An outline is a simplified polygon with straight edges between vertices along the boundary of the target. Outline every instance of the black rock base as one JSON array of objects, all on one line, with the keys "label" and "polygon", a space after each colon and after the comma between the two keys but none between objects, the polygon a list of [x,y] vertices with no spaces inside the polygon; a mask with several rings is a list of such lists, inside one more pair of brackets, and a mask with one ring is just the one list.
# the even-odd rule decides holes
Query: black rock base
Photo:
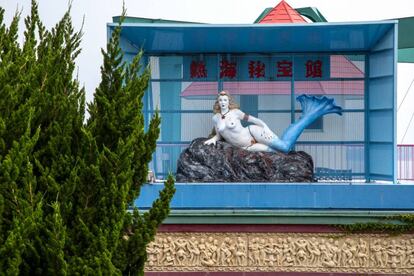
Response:
[{"label": "black rock base", "polygon": [[314,182],[313,165],[313,161],[310,155],[302,151],[292,151],[287,154],[280,152],[252,152],[232,146],[226,142],[220,141],[215,145],[204,145],[205,138],[198,138],[193,140],[189,147],[181,153],[177,166],[176,181],[179,182]]}]

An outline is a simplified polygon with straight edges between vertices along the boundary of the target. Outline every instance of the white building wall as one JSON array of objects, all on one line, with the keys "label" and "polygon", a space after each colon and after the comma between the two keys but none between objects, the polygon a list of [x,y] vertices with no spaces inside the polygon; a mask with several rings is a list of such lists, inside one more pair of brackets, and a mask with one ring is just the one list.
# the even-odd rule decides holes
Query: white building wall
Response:
[{"label": "white building wall", "polygon": [[397,68],[398,72],[397,77],[397,92],[398,90],[397,99],[397,144],[414,144],[414,110],[413,106],[414,100],[414,64],[408,63],[399,63]]}]

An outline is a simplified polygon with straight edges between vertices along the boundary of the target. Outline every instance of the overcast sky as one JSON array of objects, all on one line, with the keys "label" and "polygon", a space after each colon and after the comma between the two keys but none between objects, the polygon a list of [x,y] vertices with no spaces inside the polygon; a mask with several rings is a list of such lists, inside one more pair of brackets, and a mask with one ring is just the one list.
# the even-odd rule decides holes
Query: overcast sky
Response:
[{"label": "overcast sky", "polygon": [[[129,0],[125,0],[128,16],[177,20],[198,22],[223,24],[252,23],[260,14],[266,8],[275,6],[280,0]],[[99,82],[99,67],[102,61],[100,48],[105,46],[106,40],[106,23],[111,22],[113,17],[120,14],[122,7],[122,0],[73,0],[72,9],[72,19],[75,26],[79,29],[84,18],[82,52],[77,61],[80,81],[86,88],[88,102],[92,99],[95,88]],[[287,1],[293,8],[308,7],[317,7],[327,20],[331,22],[380,20],[414,16],[414,0],[289,0]],[[51,27],[61,18],[68,6],[68,0],[39,0],[39,13],[46,26]],[[413,112],[410,102],[414,103],[414,86],[410,91],[399,111],[398,124],[398,143],[401,141]],[[399,65],[398,93],[398,103],[402,100],[414,77],[414,66],[410,64]],[[0,0],[0,6],[6,9],[5,19],[8,24],[16,10],[22,10],[22,17],[26,16],[30,11],[30,0]],[[412,122],[410,129],[403,142],[414,144],[414,122]],[[23,30],[23,20],[21,20],[21,33]]]}]

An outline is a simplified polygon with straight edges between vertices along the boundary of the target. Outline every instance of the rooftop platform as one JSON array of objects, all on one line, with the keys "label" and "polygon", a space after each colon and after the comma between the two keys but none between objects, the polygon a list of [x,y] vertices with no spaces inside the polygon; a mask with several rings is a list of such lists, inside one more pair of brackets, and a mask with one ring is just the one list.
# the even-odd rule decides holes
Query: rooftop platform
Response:
[{"label": "rooftop platform", "polygon": [[[414,184],[340,184],[336,183],[322,184],[315,183],[307,184],[294,183],[288,184],[233,183],[229,184],[218,183],[192,184],[176,183],[176,193],[170,205],[171,211],[169,217],[165,220],[161,229],[168,230],[181,229],[180,231],[188,230],[193,227],[203,229],[219,225],[268,225],[267,231],[274,230],[277,225],[281,226],[286,225],[286,231],[291,231],[292,225],[320,225],[331,226],[359,223],[386,223],[401,224],[400,220],[394,217],[398,215],[414,213]],[[145,184],[142,189],[140,197],[135,201],[135,205],[142,211],[149,209],[163,186],[162,184]],[[188,229],[184,225],[190,225]]]},{"label": "rooftop platform", "polygon": [[[170,206],[175,210],[195,209],[202,210],[208,209],[221,210],[241,209],[250,210],[262,209],[273,210],[338,210],[407,211],[414,211],[414,184],[376,184],[320,183],[291,183],[287,184],[275,183],[206,183],[202,184],[176,183],[176,193]],[[142,187],[140,197],[135,201],[135,205],[141,209],[151,208],[152,202],[158,197],[159,191],[163,188],[163,184],[147,184]]]}]

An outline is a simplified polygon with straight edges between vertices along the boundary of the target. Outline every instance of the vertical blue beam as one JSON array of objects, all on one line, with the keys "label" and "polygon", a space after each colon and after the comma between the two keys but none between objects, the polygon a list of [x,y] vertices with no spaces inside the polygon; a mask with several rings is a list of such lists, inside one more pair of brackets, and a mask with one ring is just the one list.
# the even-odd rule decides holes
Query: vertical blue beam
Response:
[{"label": "vertical blue beam", "polygon": [[291,59],[293,63],[292,69],[291,86],[291,123],[294,123],[295,121],[295,69],[294,71],[295,65],[295,61],[294,56],[291,56]]},{"label": "vertical blue beam", "polygon": [[[180,96],[181,90],[181,82],[173,82],[168,81],[160,83],[160,110],[174,110],[181,111],[181,100]],[[161,131],[162,141],[170,141],[177,142],[181,141],[181,112],[176,113],[163,113],[161,119]],[[160,57],[159,61],[160,71],[160,79],[181,79],[181,74],[182,58],[180,55],[176,57],[172,56]],[[169,148],[163,149],[163,156],[168,157],[168,160],[163,160],[163,173],[176,172],[176,161],[180,153],[180,147],[175,147],[173,148]]]},{"label": "vertical blue beam", "polygon": [[[151,82],[152,76],[150,76],[150,77],[147,89],[144,95],[144,124],[145,130],[148,130],[149,123],[151,118],[153,114],[152,112],[154,109],[153,102],[152,81]],[[155,174],[157,171],[157,154],[156,156],[157,149],[153,152],[152,157],[152,161],[149,166],[151,167],[149,167]],[[150,56],[144,55],[144,66],[149,66],[150,64]],[[150,66],[150,72],[152,72],[152,68]]]},{"label": "vertical blue beam", "polygon": [[369,63],[368,102],[368,109],[367,113],[368,121],[367,129],[369,130],[368,137],[368,165],[369,180],[383,180],[396,182],[396,148],[395,111],[396,68],[396,43],[395,24],[376,44],[370,51],[369,56]]},{"label": "vertical blue beam", "polygon": [[393,169],[393,183],[397,183],[397,175],[398,177],[397,170],[397,126],[397,112],[396,108],[397,100],[397,73],[398,51],[398,25],[397,21],[394,25],[394,29],[393,32],[394,36],[393,47],[394,51],[393,70],[393,76],[394,80],[393,91],[394,95],[393,100],[393,126],[392,128],[394,133],[393,134],[393,163],[392,161]]},{"label": "vertical blue beam", "polygon": [[[144,129],[147,130],[148,128],[149,123],[150,119],[149,110],[149,100],[150,96],[149,95],[151,92],[152,91],[151,86],[151,77],[148,83],[148,86],[145,92],[144,93],[142,101],[143,101],[143,105],[144,125]],[[145,54],[142,58],[142,62],[141,63],[144,69],[148,64],[149,62],[149,57],[146,55]]]},{"label": "vertical blue beam", "polygon": [[217,67],[218,65],[216,80],[217,78],[218,89],[217,94],[223,90],[223,82],[220,77],[220,59],[221,55],[219,54],[216,55],[217,61]]},{"label": "vertical blue beam", "polygon": [[107,43],[109,43],[109,41],[112,35],[112,31],[113,32],[111,27],[107,25]]},{"label": "vertical blue beam", "polygon": [[365,136],[364,147],[364,158],[365,164],[364,168],[365,172],[365,182],[370,182],[370,172],[369,149],[369,141],[370,137],[369,132],[369,96],[370,92],[369,77],[370,72],[369,68],[370,60],[370,54],[366,54],[365,57],[365,68],[364,95],[364,115],[365,113],[364,119],[365,123],[364,124],[364,132]]},{"label": "vertical blue beam", "polygon": [[[292,125],[295,121],[295,69],[294,71],[295,66],[295,62],[294,55],[291,55],[292,64],[292,68],[291,87],[291,123]],[[294,145],[292,149],[293,150],[295,150],[296,146]]]}]

